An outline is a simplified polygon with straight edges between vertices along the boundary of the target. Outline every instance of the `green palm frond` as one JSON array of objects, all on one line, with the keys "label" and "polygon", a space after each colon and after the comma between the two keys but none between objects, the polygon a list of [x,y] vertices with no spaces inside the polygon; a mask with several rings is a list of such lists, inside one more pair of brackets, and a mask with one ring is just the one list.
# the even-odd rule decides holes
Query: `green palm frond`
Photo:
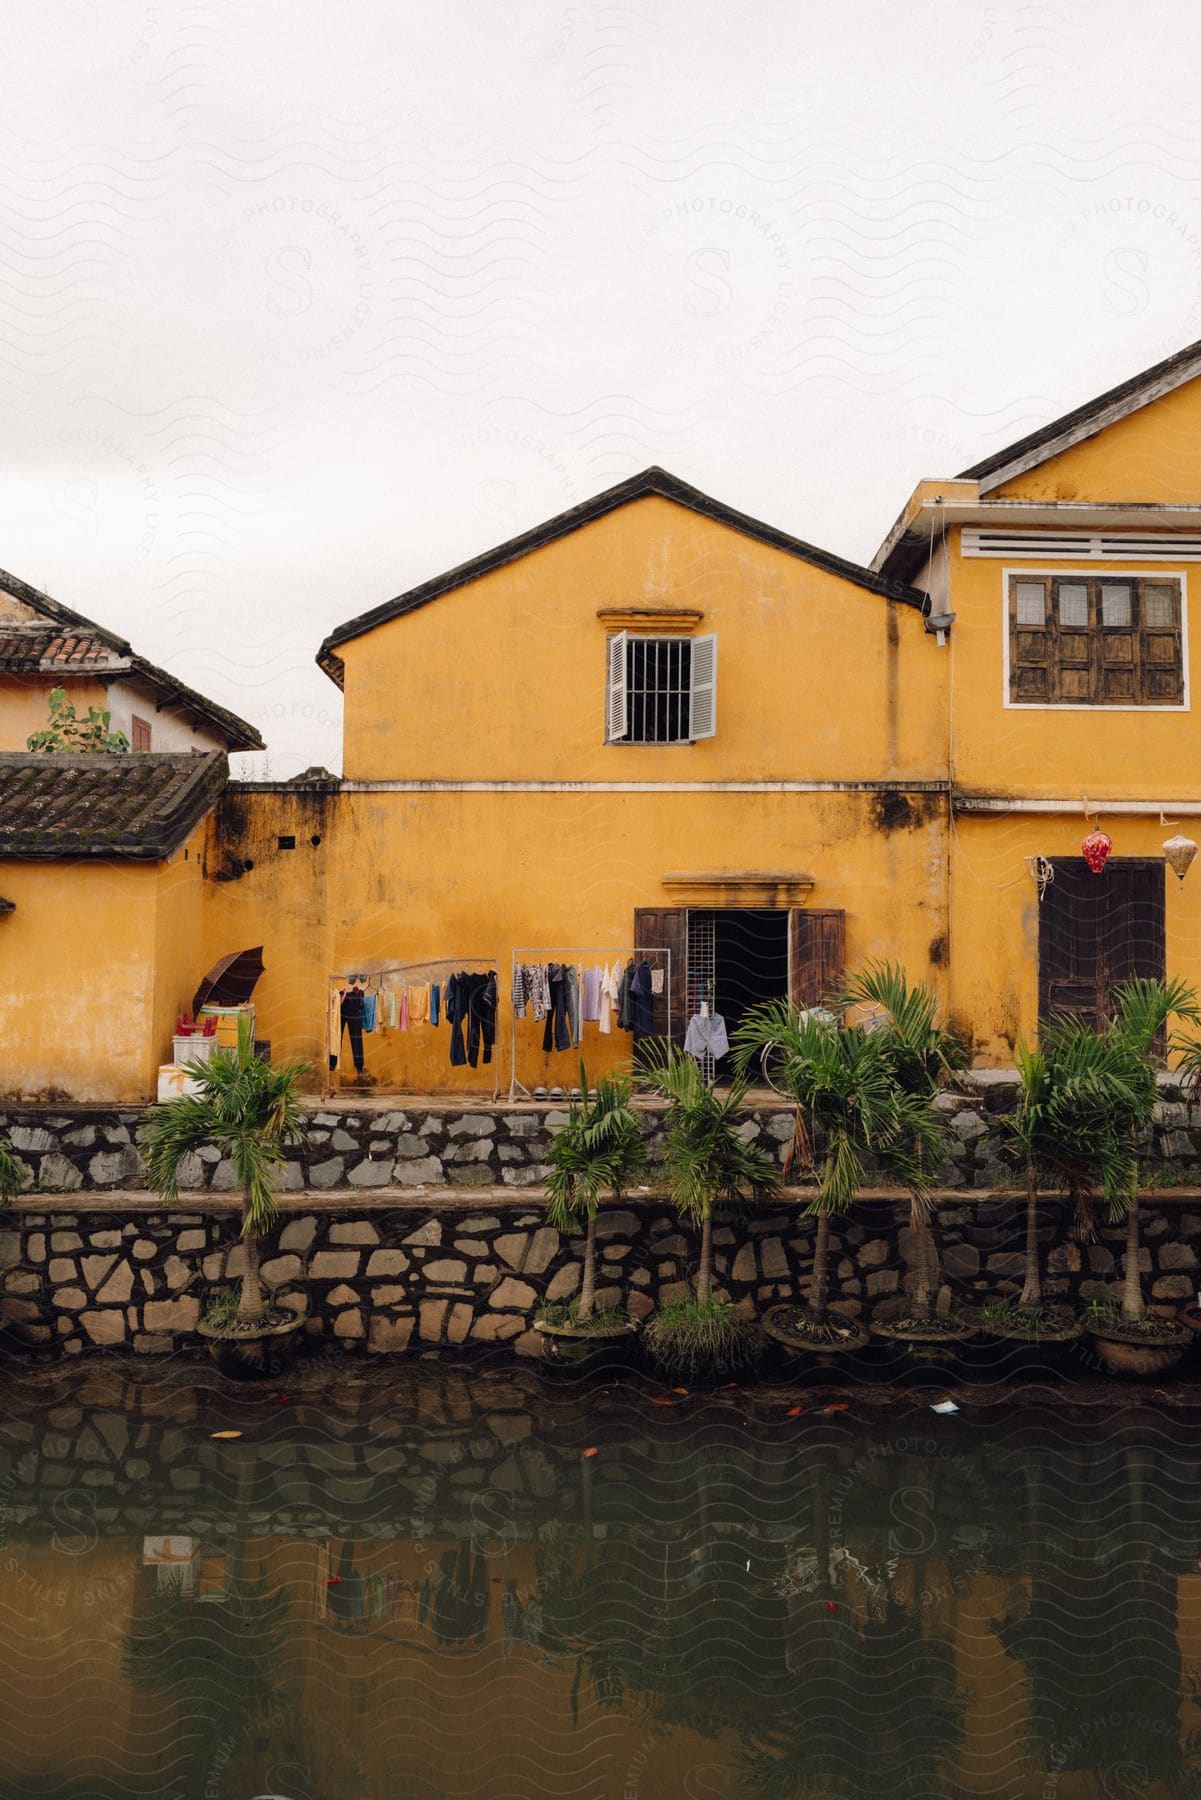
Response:
[{"label": "green palm frond", "polygon": [[263,1236],[278,1216],[274,1178],[288,1145],[303,1145],[308,1131],[299,1085],[310,1066],[298,1061],[275,1067],[254,1055],[250,1027],[242,1025],[237,1049],[217,1052],[207,1063],[196,1063],[190,1068],[201,1092],[154,1106],[146,1114],[136,1134],[152,1187],[169,1202],[178,1199],[180,1170],[185,1158],[207,1142],[216,1143],[230,1159],[244,1196],[243,1235]]},{"label": "green palm frond", "polygon": [[611,1075],[600,1076],[593,1091],[589,1087],[586,1071],[581,1062],[581,1100],[571,1102],[568,1121],[554,1136],[546,1157],[550,1166],[546,1184],[548,1221],[561,1231],[574,1232],[582,1219],[595,1216],[602,1193],[610,1192],[616,1196],[645,1159],[645,1146],[637,1114],[631,1106],[632,1084],[627,1078]]},{"label": "green palm frond", "polygon": [[641,1077],[668,1102],[662,1165],[673,1201],[681,1212],[699,1219],[710,1218],[715,1207],[736,1205],[747,1198],[767,1194],[778,1184],[780,1172],[774,1158],[741,1136],[745,1122],[740,1116],[748,1085],[740,1074],[721,1092],[707,1084],[695,1059],[671,1044],[656,1045],[641,1066]]}]

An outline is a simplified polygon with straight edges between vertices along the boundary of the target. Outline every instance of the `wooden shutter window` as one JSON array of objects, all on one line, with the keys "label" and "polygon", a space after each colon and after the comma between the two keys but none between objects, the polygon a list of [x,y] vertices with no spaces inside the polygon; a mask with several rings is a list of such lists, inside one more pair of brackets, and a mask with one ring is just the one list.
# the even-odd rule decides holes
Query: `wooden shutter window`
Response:
[{"label": "wooden shutter window", "polygon": [[799,1009],[819,1006],[837,991],[841,983],[845,966],[845,912],[840,909],[791,908],[789,914],[789,971],[790,999]]},{"label": "wooden shutter window", "polygon": [[151,747],[151,727],[150,723],[133,714],[132,719],[132,742],[131,746],[134,751],[149,751]]},{"label": "wooden shutter window", "polygon": [[607,643],[606,716],[606,741],[616,741],[626,738],[628,731],[627,654],[628,633],[622,631],[611,636]]},{"label": "wooden shutter window", "polygon": [[1178,705],[1183,703],[1183,643],[1179,583],[1165,580],[1012,576],[1009,600],[1009,696],[1012,703],[1040,705]]},{"label": "wooden shutter window", "polygon": [[693,639],[691,647],[691,685],[689,739],[694,740],[713,738],[716,732],[717,662],[717,639],[715,633]]}]

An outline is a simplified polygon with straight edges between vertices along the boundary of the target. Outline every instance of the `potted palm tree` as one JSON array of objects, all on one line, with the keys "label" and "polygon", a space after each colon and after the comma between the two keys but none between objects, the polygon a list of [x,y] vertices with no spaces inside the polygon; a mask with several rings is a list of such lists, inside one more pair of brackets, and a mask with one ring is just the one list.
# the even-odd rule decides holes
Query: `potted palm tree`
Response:
[{"label": "potted palm tree", "polygon": [[727,1295],[713,1293],[713,1218],[715,1210],[733,1208],[770,1194],[780,1182],[775,1159],[740,1136],[740,1113],[747,1091],[746,1077],[738,1076],[722,1093],[707,1083],[695,1058],[675,1046],[662,1045],[641,1066],[641,1077],[668,1102],[662,1164],[672,1202],[683,1219],[701,1223],[700,1259],[693,1293],[682,1300],[660,1306],[644,1327],[644,1341],[655,1362],[667,1371],[694,1378],[730,1372],[753,1363],[763,1342],[758,1326],[736,1310]]},{"label": "potted palm tree", "polygon": [[967,1050],[957,1034],[939,1023],[937,997],[926,983],[911,983],[901,966],[886,960],[869,964],[851,976],[837,1003],[841,1010],[862,1016],[890,1068],[900,1099],[899,1128],[877,1147],[876,1160],[882,1176],[899,1184],[909,1194],[909,1227],[915,1254],[912,1294],[908,1306],[873,1321],[873,1330],[890,1341],[908,1363],[942,1366],[957,1359],[963,1345],[975,1335],[975,1325],[959,1315],[934,1312],[939,1280],[939,1258],[934,1237],[931,1183],[946,1160],[950,1129],[933,1104],[937,1092],[968,1063]]},{"label": "potted palm tree", "polygon": [[1026,1198],[1024,1278],[1020,1296],[987,1302],[977,1315],[986,1337],[997,1343],[1034,1349],[1039,1354],[1079,1338],[1081,1327],[1069,1308],[1044,1304],[1038,1240],[1040,1195],[1047,1184],[1065,1189],[1072,1201],[1077,1230],[1086,1238],[1093,1235],[1092,1208],[1098,1188],[1112,1201],[1127,1179],[1127,1148],[1121,1120],[1135,1099],[1127,1080],[1127,1054],[1111,1033],[1098,1033],[1090,1023],[1068,1016],[1043,1021],[1037,1049],[1019,1041],[1014,1050],[1019,1081],[1017,1109],[996,1119],[990,1134],[1001,1155],[1017,1161],[1023,1174]]},{"label": "potted palm tree", "polygon": [[534,1327],[545,1339],[549,1360],[580,1365],[636,1334],[637,1325],[622,1309],[597,1305],[597,1217],[602,1193],[619,1199],[624,1186],[645,1161],[645,1146],[639,1120],[631,1105],[632,1085],[627,1078],[605,1074],[590,1091],[585,1066],[581,1063],[580,1099],[571,1101],[567,1123],[557,1131],[546,1156],[551,1169],[546,1182],[546,1212],[549,1223],[564,1234],[577,1235],[583,1225],[585,1236],[582,1278],[579,1294],[569,1301],[544,1304]]},{"label": "potted palm tree", "polygon": [[808,1168],[816,1177],[816,1191],[806,1210],[816,1221],[813,1268],[807,1304],[771,1308],[762,1322],[768,1335],[792,1352],[803,1349],[824,1359],[863,1349],[869,1336],[861,1324],[831,1311],[829,1303],[830,1219],[847,1212],[865,1182],[867,1158],[875,1157],[902,1132],[904,1115],[910,1109],[897,1084],[880,1034],[866,1031],[859,1025],[840,1025],[829,1013],[797,1011],[790,1002],[778,999],[751,1010],[739,1025],[735,1038],[740,1069],[745,1073],[753,1062],[770,1062],[772,1083],[794,1101],[794,1127],[781,1174],[785,1181],[795,1167]]},{"label": "potted palm tree", "polygon": [[242,1213],[241,1235],[245,1248],[245,1267],[236,1304],[220,1300],[198,1326],[215,1362],[226,1373],[240,1378],[276,1372],[297,1347],[304,1315],[275,1305],[264,1296],[259,1270],[261,1239],[273,1228],[279,1212],[272,1178],[284,1160],[285,1145],[302,1145],[307,1137],[298,1084],[310,1066],[299,1061],[276,1068],[254,1054],[250,1026],[242,1021],[237,1047],[188,1066],[200,1092],[151,1107],[137,1130],[151,1185],[169,1202],[177,1201],[180,1168],[184,1158],[206,1143],[216,1143],[230,1159],[241,1183]]},{"label": "potted palm tree", "polygon": [[1159,1374],[1176,1365],[1189,1341],[1189,1329],[1178,1320],[1149,1312],[1145,1299],[1138,1265],[1140,1249],[1139,1145],[1151,1127],[1158,1098],[1157,1070],[1164,1064],[1161,1048],[1173,1017],[1196,1021],[1199,1015],[1192,989],[1177,977],[1167,982],[1142,978],[1129,981],[1115,990],[1116,1014],[1104,1029],[1123,1068],[1123,1095],[1114,1108],[1114,1129],[1120,1134],[1126,1175],[1110,1198],[1110,1216],[1125,1216],[1127,1231],[1122,1302],[1090,1302],[1083,1322],[1092,1345],[1105,1368],[1111,1373],[1141,1376]]}]

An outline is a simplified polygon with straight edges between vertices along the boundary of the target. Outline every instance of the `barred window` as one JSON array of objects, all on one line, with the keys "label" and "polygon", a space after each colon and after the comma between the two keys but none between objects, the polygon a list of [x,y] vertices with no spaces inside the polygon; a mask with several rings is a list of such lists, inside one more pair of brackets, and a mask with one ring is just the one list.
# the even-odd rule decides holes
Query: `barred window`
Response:
[{"label": "barred window", "polygon": [[634,744],[681,744],[716,735],[716,637],[711,634],[697,639],[644,637],[622,632],[609,637],[607,649],[606,740]]},{"label": "barred window", "polygon": [[1184,702],[1183,604],[1180,580],[1163,578],[1035,575],[1010,576],[1008,600],[1009,698],[1016,705],[1182,706]]}]

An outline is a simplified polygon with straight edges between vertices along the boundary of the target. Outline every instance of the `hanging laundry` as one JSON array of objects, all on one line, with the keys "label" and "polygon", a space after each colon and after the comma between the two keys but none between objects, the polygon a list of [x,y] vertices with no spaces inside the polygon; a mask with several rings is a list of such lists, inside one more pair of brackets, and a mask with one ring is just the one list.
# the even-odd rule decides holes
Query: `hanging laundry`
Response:
[{"label": "hanging laundry", "polygon": [[544,1052],[568,1050],[572,1048],[566,992],[566,967],[558,963],[550,963],[546,970],[549,1000],[542,1046]]},{"label": "hanging laundry", "polygon": [[550,1009],[550,1000],[546,969],[540,965],[518,964],[514,966],[511,996],[515,1018],[524,1018],[528,1007],[535,1021],[544,1020]]},{"label": "hanging laundry", "polygon": [[484,1064],[491,1063],[495,1037],[498,1002],[498,988],[496,970],[484,975],[467,975],[469,1020],[467,1058],[471,1068],[478,1066],[480,1044],[482,1039]]},{"label": "hanging laundry", "polygon": [[652,992],[653,996],[661,996],[665,990],[665,971],[662,967],[654,966],[651,972]]},{"label": "hanging laundry", "polygon": [[633,1022],[631,996],[631,985],[635,969],[634,959],[629,958],[620,979],[618,998],[618,1023],[620,1028],[627,1031],[633,1030]]},{"label": "hanging laundry", "polygon": [[395,989],[391,987],[386,994],[386,1021],[388,1029],[393,1030],[398,1027],[399,1013],[398,999]]},{"label": "hanging laundry", "polygon": [[578,966],[563,964],[565,1004],[572,1046],[578,1046],[582,1040],[581,993],[580,971]]},{"label": "hanging laundry", "polygon": [[445,1017],[451,1028],[449,1060],[452,1066],[465,1066],[467,1062],[467,1053],[463,1030],[463,1026],[468,1017],[469,996],[467,986],[468,977],[465,973],[452,975],[446,984],[444,997]]},{"label": "hanging laundry", "polygon": [[344,991],[335,986],[331,988],[328,1012],[329,1067],[331,1072],[336,1069],[342,1033],[341,1008]]},{"label": "hanging laundry", "polygon": [[363,1074],[364,1065],[362,1036],[364,992],[357,986],[351,986],[344,991],[340,1003],[339,1050],[343,1033],[349,1033],[352,1056],[356,1073]]},{"label": "hanging laundry", "polygon": [[621,971],[620,963],[615,963],[612,968],[604,968],[600,971],[601,977],[598,1014],[600,1032],[607,1035],[611,1033],[613,1012],[617,1007],[620,989]]},{"label": "hanging laundry", "polygon": [[586,1021],[599,1021],[601,1014],[601,988],[604,972],[600,967],[594,966],[585,970],[583,975],[582,1018]]},{"label": "hanging laundry", "polygon": [[437,1027],[440,1022],[441,989],[439,983],[432,983],[430,989],[430,1024]]},{"label": "hanging laundry", "polygon": [[407,991],[410,1027],[424,1023],[428,1020],[429,1004],[429,987],[425,983],[408,986]]},{"label": "hanging laundry", "polygon": [[690,1019],[685,1037],[684,1050],[699,1062],[707,1055],[711,1055],[717,1061],[729,1051],[729,1042],[725,1020],[721,1014],[698,1012]]},{"label": "hanging laundry", "polygon": [[631,1025],[635,1035],[648,1035],[654,1030],[652,987],[652,971],[649,963],[644,957],[633,971],[630,982],[630,1005]]},{"label": "hanging laundry", "polygon": [[409,1015],[409,990],[407,985],[402,985],[400,992],[398,1026],[401,1031],[408,1031],[410,1022]]},{"label": "hanging laundry", "polygon": [[378,997],[375,992],[363,994],[363,1028],[365,1032],[374,1032],[376,1028],[378,1001]]}]

